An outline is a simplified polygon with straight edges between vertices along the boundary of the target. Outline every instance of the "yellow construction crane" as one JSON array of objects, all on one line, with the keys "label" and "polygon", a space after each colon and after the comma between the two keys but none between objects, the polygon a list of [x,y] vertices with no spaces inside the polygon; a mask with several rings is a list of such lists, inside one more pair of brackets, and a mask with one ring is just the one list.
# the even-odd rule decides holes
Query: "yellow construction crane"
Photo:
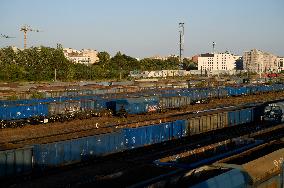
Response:
[{"label": "yellow construction crane", "polygon": [[0,34],[1,37],[6,38],[14,38],[16,37],[7,36],[9,35]]},{"label": "yellow construction crane", "polygon": [[31,26],[25,25],[21,27],[20,31],[23,31],[24,33],[24,49],[28,48],[27,47],[27,32],[29,31],[36,32],[40,32],[40,30],[35,30],[30,27]]}]

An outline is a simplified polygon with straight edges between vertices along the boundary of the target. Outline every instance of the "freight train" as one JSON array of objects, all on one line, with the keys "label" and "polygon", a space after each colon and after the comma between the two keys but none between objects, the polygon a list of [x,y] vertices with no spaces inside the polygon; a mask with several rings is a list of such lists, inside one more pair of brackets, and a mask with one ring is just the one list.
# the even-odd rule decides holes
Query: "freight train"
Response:
[{"label": "freight train", "polygon": [[210,114],[200,114],[184,119],[176,120],[169,122],[132,128],[123,128],[114,132],[67,140],[44,144],[36,144],[30,147],[6,151],[0,151],[1,166],[0,177],[6,177],[12,175],[31,172],[33,168],[38,169],[42,169],[62,166],[68,164],[82,161],[91,157],[99,157],[149,145],[156,144],[175,139],[177,139],[220,129],[252,123],[258,116],[255,112],[255,107],[248,107],[243,109],[234,108],[229,111],[214,111]]},{"label": "freight train", "polygon": [[161,90],[151,90],[145,93],[135,93],[127,94],[128,97],[122,99],[121,95],[117,97],[113,96],[91,95],[84,96],[64,97],[37,99],[9,101],[0,101],[0,127],[13,127],[22,126],[26,124],[33,124],[60,121],[71,120],[75,118],[86,118],[92,116],[98,116],[102,114],[127,116],[129,114],[143,114],[151,112],[158,112],[176,108],[181,108],[199,102],[207,101],[213,98],[219,98],[258,94],[260,93],[284,90],[284,84],[275,84],[273,85],[255,85],[239,87],[228,87],[206,88],[173,89]]}]

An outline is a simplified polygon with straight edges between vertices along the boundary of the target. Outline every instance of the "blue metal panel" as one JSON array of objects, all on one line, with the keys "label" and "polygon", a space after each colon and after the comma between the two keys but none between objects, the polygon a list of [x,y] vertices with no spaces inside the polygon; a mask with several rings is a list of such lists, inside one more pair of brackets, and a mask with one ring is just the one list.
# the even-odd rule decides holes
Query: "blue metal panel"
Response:
[{"label": "blue metal panel", "polygon": [[238,110],[236,111],[234,111],[235,117],[235,124],[233,125],[240,125],[241,124],[240,119],[240,111]]},{"label": "blue metal panel", "polygon": [[228,125],[230,126],[234,126],[235,124],[235,115],[234,111],[230,111],[229,113],[228,111]]},{"label": "blue metal panel", "polygon": [[123,129],[123,132],[125,140],[125,146],[130,149],[133,148],[139,147],[145,145],[147,145],[150,141],[151,137],[150,139],[149,134],[147,136],[146,128],[144,127],[141,127],[137,128],[127,128]]},{"label": "blue metal panel", "polygon": [[107,136],[103,135],[96,135],[96,142],[95,149],[95,153],[97,156],[101,156],[107,153],[108,149],[108,140]]},{"label": "blue metal panel", "polygon": [[247,122],[247,117],[248,113],[247,115],[247,109],[243,109],[241,110],[240,111],[240,124],[243,124]]},{"label": "blue metal panel", "polygon": [[43,168],[49,164],[50,164],[49,157],[51,155],[49,151],[49,145],[45,144],[47,145],[35,145],[33,146],[34,150],[33,148],[34,154],[33,152],[34,157],[35,165],[41,167],[39,168]]},{"label": "blue metal panel", "polygon": [[[123,151],[124,150],[125,150],[124,142],[124,138],[122,133],[120,132],[115,132],[111,133],[105,135],[108,137],[109,137],[110,143],[108,144],[110,147],[110,153],[119,152]],[[107,154],[106,152],[105,154]]]},{"label": "blue metal panel", "polygon": [[71,149],[70,153],[71,157],[70,156],[71,160],[70,162],[73,161],[80,161],[81,159],[81,154],[83,154],[82,149],[83,143],[83,139],[79,138],[81,139],[74,139],[70,140],[70,149]]},{"label": "blue metal panel", "polygon": [[187,120],[177,120],[172,123],[173,129],[172,127],[173,132],[172,137],[177,138],[185,137],[186,136],[188,131],[187,128],[187,126],[188,128],[187,123],[188,125]]}]

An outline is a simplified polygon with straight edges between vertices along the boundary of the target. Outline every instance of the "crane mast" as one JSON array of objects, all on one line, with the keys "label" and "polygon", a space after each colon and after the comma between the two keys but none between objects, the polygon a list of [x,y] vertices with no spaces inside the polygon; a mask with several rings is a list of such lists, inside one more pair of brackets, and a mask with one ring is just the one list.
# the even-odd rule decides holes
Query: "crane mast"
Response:
[{"label": "crane mast", "polygon": [[30,27],[31,26],[25,25],[21,27],[20,31],[24,32],[24,49],[28,48],[27,47],[27,33],[28,31],[37,32],[41,32],[39,30],[35,30]]}]

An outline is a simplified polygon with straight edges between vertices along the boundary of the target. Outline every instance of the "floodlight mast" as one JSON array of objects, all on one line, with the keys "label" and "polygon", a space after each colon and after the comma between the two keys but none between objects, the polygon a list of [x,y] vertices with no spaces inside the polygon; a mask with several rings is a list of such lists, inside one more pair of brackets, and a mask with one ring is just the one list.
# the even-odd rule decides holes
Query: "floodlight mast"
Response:
[{"label": "floodlight mast", "polygon": [[184,49],[184,23],[180,22],[179,25],[179,60],[181,64],[182,62],[182,57]]}]

